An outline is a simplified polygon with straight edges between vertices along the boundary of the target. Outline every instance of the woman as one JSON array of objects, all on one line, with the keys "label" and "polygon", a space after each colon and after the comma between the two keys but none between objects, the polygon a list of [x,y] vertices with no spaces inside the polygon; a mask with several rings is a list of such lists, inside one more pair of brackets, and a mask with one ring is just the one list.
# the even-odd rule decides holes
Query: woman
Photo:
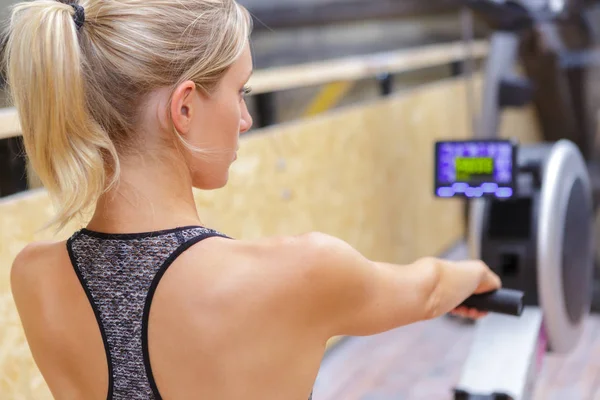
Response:
[{"label": "woman", "polygon": [[239,137],[253,125],[244,100],[253,65],[248,41],[252,23],[247,11],[233,0],[86,0],[76,4],[44,0],[19,3],[13,8],[5,59],[8,83],[20,117],[27,152],[32,165],[57,205],[56,225],[60,228],[90,208],[95,212],[87,225],[65,242],[33,243],[15,259],[11,276],[13,293],[34,359],[56,399],[308,399],[328,338],[339,335],[370,335],[452,312],[477,318],[484,314],[455,308],[470,295],[500,288],[499,278],[480,262],[451,262],[428,258],[401,267],[368,260],[343,241],[318,233],[251,241],[234,240],[201,225],[191,188],[216,189],[226,185],[230,165],[235,161]]}]

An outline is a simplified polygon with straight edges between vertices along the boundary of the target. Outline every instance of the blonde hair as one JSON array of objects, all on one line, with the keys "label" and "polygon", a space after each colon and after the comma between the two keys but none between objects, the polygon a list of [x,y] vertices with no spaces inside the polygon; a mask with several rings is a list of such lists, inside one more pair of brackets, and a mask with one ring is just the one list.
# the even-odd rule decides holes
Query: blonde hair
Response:
[{"label": "blonde hair", "polygon": [[163,87],[173,88],[187,80],[195,81],[199,88],[210,92],[243,51],[253,27],[248,11],[232,0],[83,0],[77,3],[85,9],[85,21],[79,30],[75,22],[75,8],[69,4],[53,0],[37,0],[14,4],[7,30],[4,64],[12,101],[18,110],[26,151],[32,167],[40,178],[57,208],[57,214],[51,222],[61,228],[96,202],[99,197],[118,182],[120,168],[119,157],[134,137],[144,96],[154,90]]}]

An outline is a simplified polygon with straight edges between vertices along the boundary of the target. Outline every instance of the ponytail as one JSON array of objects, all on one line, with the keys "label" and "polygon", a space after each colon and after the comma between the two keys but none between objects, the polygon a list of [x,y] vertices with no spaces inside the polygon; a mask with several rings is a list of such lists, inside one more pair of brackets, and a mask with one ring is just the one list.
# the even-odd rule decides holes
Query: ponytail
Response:
[{"label": "ponytail", "polygon": [[114,185],[119,174],[119,166],[117,152],[108,134],[91,116],[87,102],[84,68],[85,61],[79,43],[79,37],[85,30],[85,25],[78,29],[76,10],[73,6],[53,0],[39,0],[20,3],[14,6],[8,29],[4,62],[11,99],[19,114],[25,148],[31,165],[45,187],[57,209],[57,213],[49,224],[61,229],[73,219],[89,209],[101,194]]},{"label": "ponytail", "polygon": [[57,209],[57,214],[49,225],[58,225],[59,230],[77,216],[87,216],[87,210],[97,202],[98,198],[116,185],[120,174],[119,158],[138,152],[144,138],[140,123],[146,96],[158,89],[173,88],[183,81],[190,80],[209,91],[215,88],[229,68],[239,57],[246,45],[252,26],[252,19],[248,11],[234,0],[122,0],[116,1],[94,0],[79,0],[81,5],[66,4],[66,0],[29,0],[14,5],[6,34],[7,39],[3,63],[13,103],[19,113],[25,147],[31,165],[47,190]]}]

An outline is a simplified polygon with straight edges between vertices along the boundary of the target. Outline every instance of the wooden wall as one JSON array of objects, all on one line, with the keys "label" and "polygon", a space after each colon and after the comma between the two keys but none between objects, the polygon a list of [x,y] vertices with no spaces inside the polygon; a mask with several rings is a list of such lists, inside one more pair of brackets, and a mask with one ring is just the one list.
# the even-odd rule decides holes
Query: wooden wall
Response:
[{"label": "wooden wall", "polygon": [[[418,257],[438,254],[461,238],[464,232],[461,202],[452,200],[436,200],[432,194],[433,160],[433,142],[443,138],[467,138],[470,134],[464,82],[459,79],[439,82],[388,98],[336,110],[312,119],[276,126],[246,137],[242,143],[238,161],[233,165],[229,186],[216,192],[196,194],[197,203],[206,224],[238,238],[254,238],[267,235],[290,234],[318,230],[343,238],[370,258],[392,262],[409,262]],[[16,254],[30,241],[52,238],[51,232],[36,232],[48,218],[52,209],[45,192],[40,190],[0,201],[0,398],[45,400],[51,398],[32,361],[10,296],[9,269]],[[525,143],[539,140],[531,110],[510,111],[503,119],[502,135],[520,138]],[[78,227],[74,224],[54,238],[63,240]]]}]

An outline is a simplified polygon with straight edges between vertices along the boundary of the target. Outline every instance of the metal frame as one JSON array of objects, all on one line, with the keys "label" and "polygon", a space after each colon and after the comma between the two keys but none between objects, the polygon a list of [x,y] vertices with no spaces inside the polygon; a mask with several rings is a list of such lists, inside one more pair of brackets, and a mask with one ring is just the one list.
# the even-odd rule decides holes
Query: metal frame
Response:
[{"label": "metal frame", "polygon": [[476,260],[480,260],[481,258],[482,224],[481,222],[484,217],[486,199],[480,198],[478,199],[471,199],[469,202],[469,217],[467,235],[467,239],[470,258]]},{"label": "metal frame", "polygon": [[[599,68],[600,51],[595,50],[599,40],[589,19],[594,12],[600,18],[600,8],[594,9],[593,2],[523,0],[512,2],[515,7],[505,7],[505,0],[469,0],[469,6],[489,23],[493,32],[490,39],[491,48],[487,62],[480,123],[474,133],[477,138],[497,138],[501,109],[499,92],[503,79],[512,75],[512,69],[519,60],[524,69],[524,74],[535,90],[531,99],[545,140],[553,142],[567,138],[576,144],[586,161],[597,160],[600,150],[594,148],[597,123],[597,115],[592,109],[600,100],[589,96],[588,74],[591,68]],[[524,23],[524,17],[530,21]]]},{"label": "metal frame", "polygon": [[518,34],[511,32],[499,32],[493,34],[491,38],[491,43],[489,56],[486,62],[484,87],[483,91],[481,115],[479,119],[480,122],[475,133],[475,138],[496,138],[501,114],[501,108],[499,92],[503,80],[511,75],[512,70],[518,58],[519,38]]}]

